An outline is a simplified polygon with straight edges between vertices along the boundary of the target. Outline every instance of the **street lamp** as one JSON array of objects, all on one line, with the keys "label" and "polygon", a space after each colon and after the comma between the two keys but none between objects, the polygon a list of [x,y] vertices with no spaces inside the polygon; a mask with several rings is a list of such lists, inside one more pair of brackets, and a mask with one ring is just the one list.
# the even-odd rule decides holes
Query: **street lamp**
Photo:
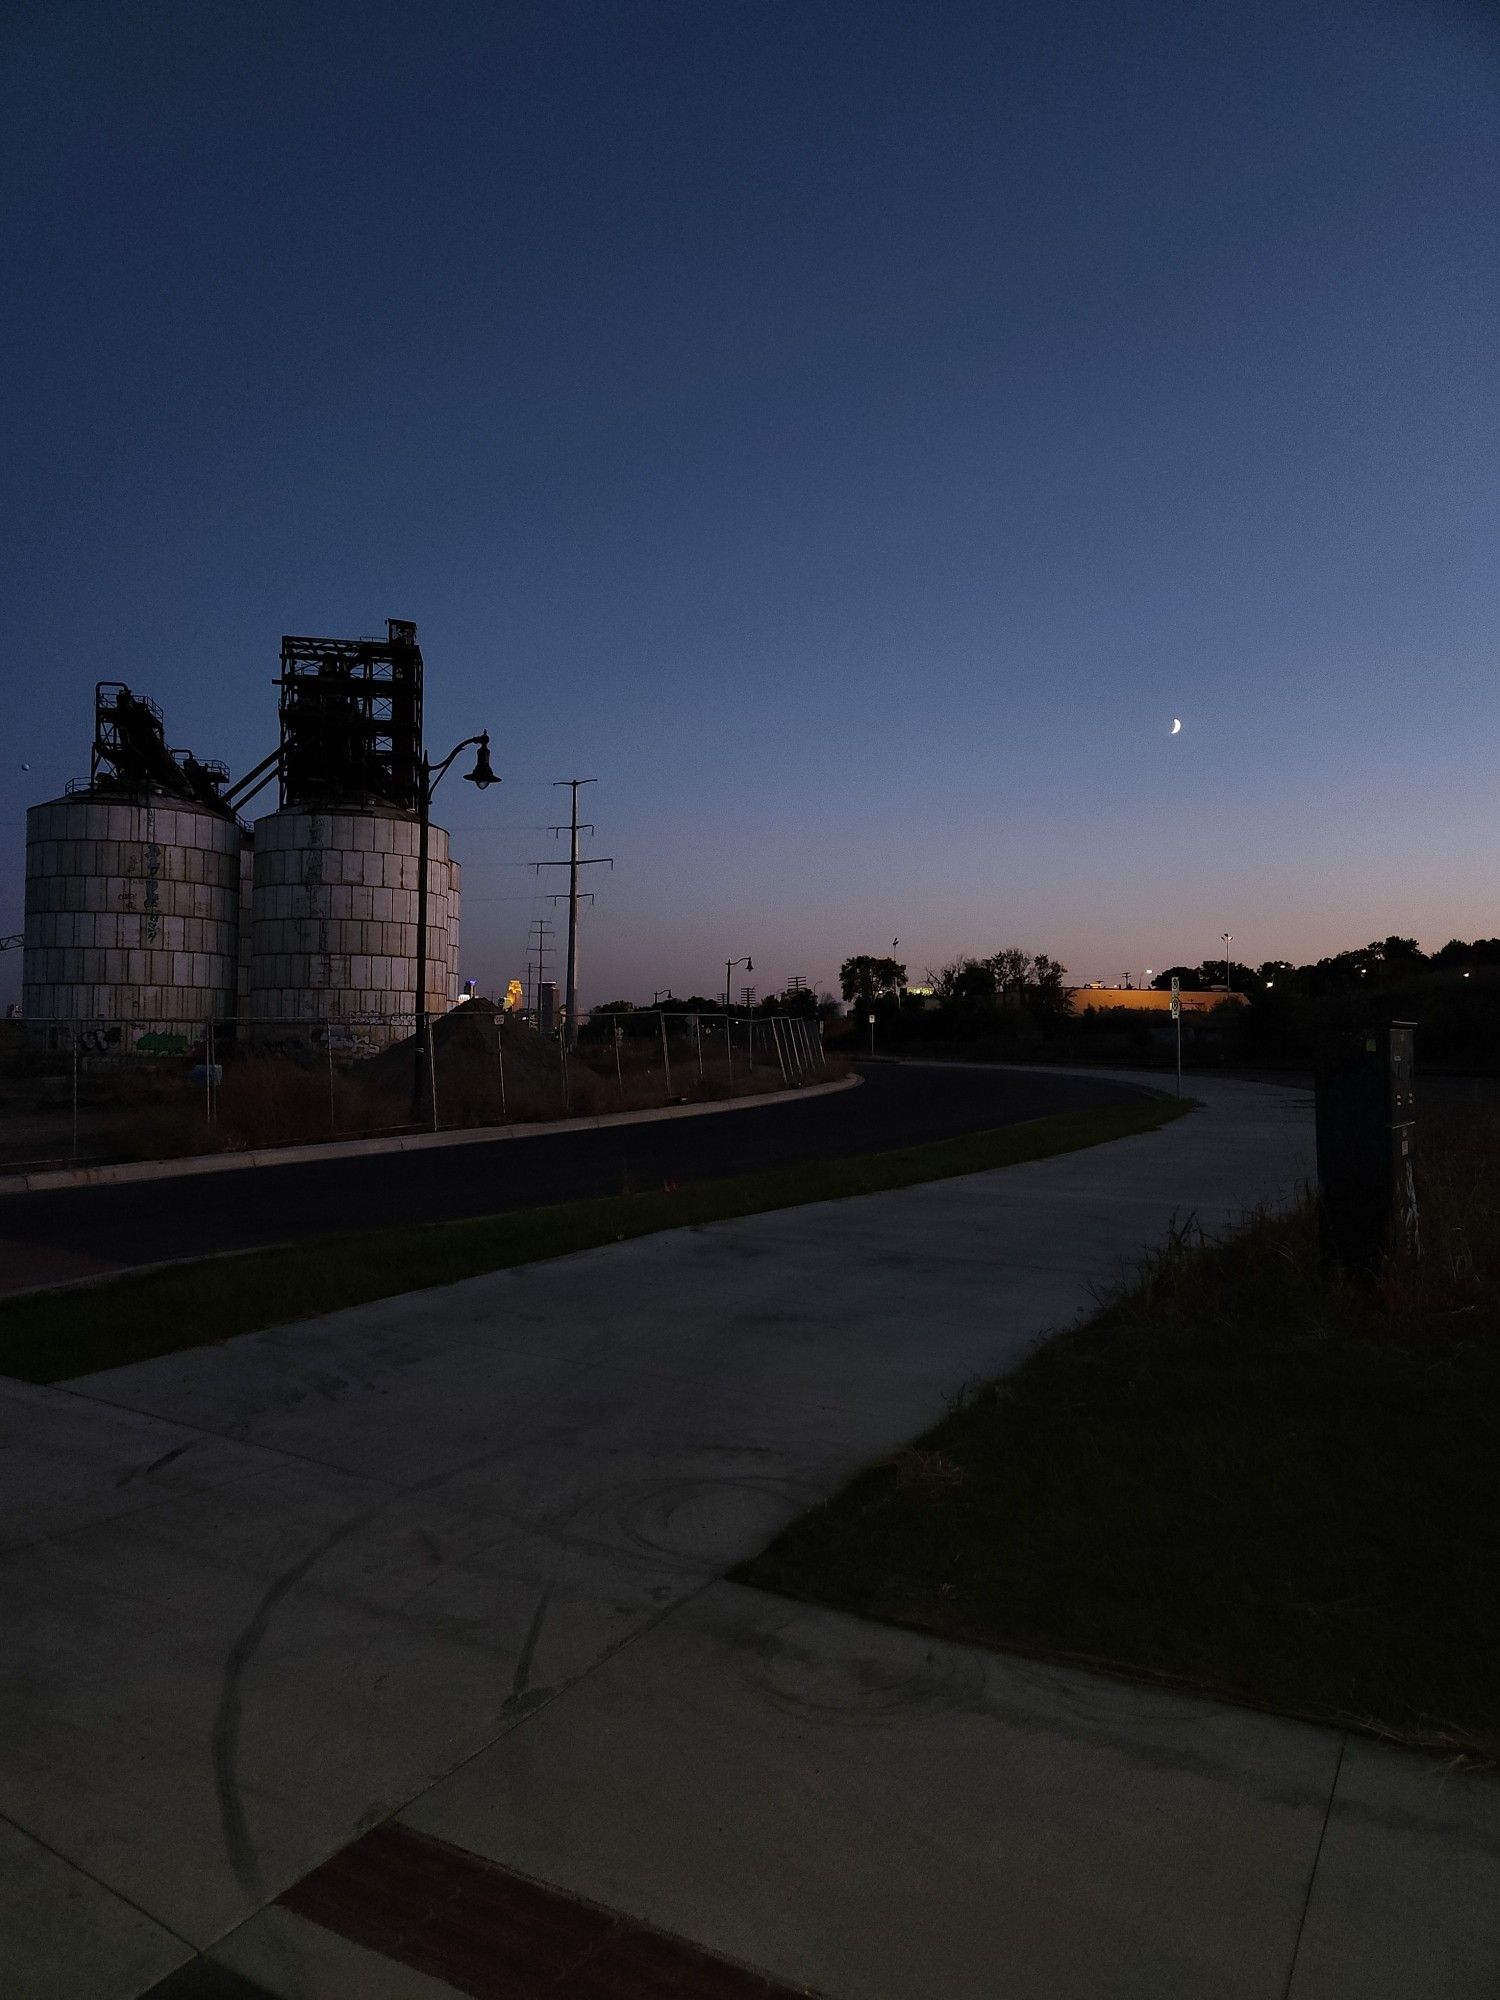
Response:
[{"label": "street lamp", "polygon": [[1223,933],[1221,938],[1225,948],[1225,982],[1226,994],[1230,989],[1230,965],[1229,948],[1232,942],[1232,933]]},{"label": "street lamp", "polygon": [[424,1096],[430,1101],[433,1128],[438,1124],[432,1075],[429,1019],[427,1003],[427,915],[430,811],[434,790],[462,750],[477,745],[475,765],[464,777],[481,791],[500,781],[491,767],[487,730],[459,742],[437,766],[431,764],[424,751],[418,770],[419,843],[418,874],[416,989],[416,1028],[413,1085],[413,1118],[422,1117]]},{"label": "street lamp", "polygon": [[753,971],[753,963],[751,957],[726,959],[725,1000],[727,1014],[732,1004],[732,971],[735,966],[743,965],[747,971]]}]

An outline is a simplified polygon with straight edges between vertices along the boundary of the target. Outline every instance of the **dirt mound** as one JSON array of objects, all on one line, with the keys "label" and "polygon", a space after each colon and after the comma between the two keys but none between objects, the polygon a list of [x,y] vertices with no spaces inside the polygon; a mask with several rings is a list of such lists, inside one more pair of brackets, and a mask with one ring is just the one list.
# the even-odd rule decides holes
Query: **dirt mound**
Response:
[{"label": "dirt mound", "polygon": [[[565,1093],[561,1044],[506,1016],[491,1000],[475,998],[432,1020],[430,1027],[440,1123],[457,1125],[497,1122],[503,1117],[529,1119],[588,1113],[615,1108],[614,1083],[578,1054],[568,1055]],[[407,1037],[360,1066],[360,1078],[371,1095],[395,1105],[410,1095],[414,1058],[414,1037]]]}]

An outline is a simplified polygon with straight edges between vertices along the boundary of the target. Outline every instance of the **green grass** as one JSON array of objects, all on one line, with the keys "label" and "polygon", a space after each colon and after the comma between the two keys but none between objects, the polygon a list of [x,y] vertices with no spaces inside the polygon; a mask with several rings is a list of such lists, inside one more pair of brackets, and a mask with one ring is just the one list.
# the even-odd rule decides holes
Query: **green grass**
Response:
[{"label": "green grass", "polygon": [[208,1260],[0,1304],[0,1374],[36,1382],[52,1382],[366,1302],[661,1231],[824,1200],[859,1195],[1038,1159],[1153,1130],[1190,1107],[1187,1102],[1147,1097],[1098,1110],[1067,1114],[889,1153],[796,1166],[776,1173],[693,1183],[674,1191],[635,1193],[449,1223],[380,1231]]},{"label": "green grass", "polygon": [[1500,1154],[1492,1134],[1440,1145],[1422,1175],[1424,1259],[1374,1285],[1326,1273],[1319,1260],[1314,1210],[1257,1219],[1241,1237],[1219,1247],[1175,1240],[1102,1316],[1045,1344],[1015,1374],[964,1399],[940,1425],[789,1528],[737,1580],[963,1641],[1096,1666],[1492,1763],[1500,1756]]}]

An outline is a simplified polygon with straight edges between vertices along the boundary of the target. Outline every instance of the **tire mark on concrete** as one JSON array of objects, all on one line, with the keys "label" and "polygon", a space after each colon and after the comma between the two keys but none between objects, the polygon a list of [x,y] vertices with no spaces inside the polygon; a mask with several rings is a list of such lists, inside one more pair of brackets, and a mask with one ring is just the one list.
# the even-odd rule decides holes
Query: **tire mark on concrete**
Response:
[{"label": "tire mark on concrete", "polygon": [[[387,1491],[378,1500],[347,1519],[278,1576],[266,1590],[227,1657],[212,1735],[212,1760],[224,1848],[238,1884],[259,1905],[266,1900],[265,1886],[240,1794],[237,1770],[243,1715],[243,1686],[245,1673],[261,1643],[278,1606],[333,1548],[390,1510],[493,1463],[498,1454],[488,1451],[407,1485]],[[553,1587],[550,1582],[532,1622],[537,1634]],[[548,1698],[545,1690],[534,1691],[531,1701]]]},{"label": "tire mark on concrete", "polygon": [[191,1449],[195,1440],[190,1440],[168,1451],[155,1460],[143,1467],[131,1468],[118,1478],[116,1482],[117,1487],[121,1487],[138,1477],[144,1478],[166,1466]]},{"label": "tire mark on concrete", "polygon": [[246,1669],[260,1645],[277,1606],[330,1550],[391,1505],[391,1495],[341,1524],[276,1578],[263,1596],[232,1647],[225,1666],[223,1682],[212,1735],[212,1758],[224,1848],[238,1884],[258,1905],[266,1899],[266,1889],[246,1817],[237,1775],[238,1754],[243,1718],[243,1682]]},{"label": "tire mark on concrete", "polygon": [[509,1714],[534,1703],[551,1691],[540,1689],[531,1694],[528,1702],[530,1674],[537,1644],[558,1578],[555,1571],[541,1591],[517,1658],[511,1692],[502,1708],[502,1714]]}]

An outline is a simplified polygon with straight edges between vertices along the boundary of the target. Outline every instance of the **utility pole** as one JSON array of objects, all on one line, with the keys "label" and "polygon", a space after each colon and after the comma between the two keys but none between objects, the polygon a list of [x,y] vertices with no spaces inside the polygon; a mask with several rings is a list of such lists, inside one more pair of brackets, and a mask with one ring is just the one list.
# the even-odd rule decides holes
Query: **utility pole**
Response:
[{"label": "utility pole", "polygon": [[[569,825],[549,828],[554,835],[567,831],[570,835],[569,861],[545,861],[531,864],[538,871],[547,866],[569,866],[569,887],[566,896],[554,895],[549,899],[555,903],[566,900],[568,904],[568,925],[565,1002],[564,1044],[571,1049],[577,1045],[577,985],[579,890],[579,871],[582,866],[607,865],[613,869],[613,857],[579,858],[580,832],[594,833],[593,823],[580,823],[578,816],[578,792],[582,786],[597,783],[591,778],[554,781],[555,786],[571,787],[571,813]],[[592,902],[592,894],[585,891],[586,899]]]},{"label": "utility pole", "polygon": [[[553,949],[551,921],[538,916],[532,920],[532,928],[536,934],[528,943],[528,949],[535,957],[528,959],[526,970],[527,975],[526,1012],[539,1026],[540,989],[545,973],[545,961]],[[533,994],[533,970],[535,974],[535,989]]]}]

